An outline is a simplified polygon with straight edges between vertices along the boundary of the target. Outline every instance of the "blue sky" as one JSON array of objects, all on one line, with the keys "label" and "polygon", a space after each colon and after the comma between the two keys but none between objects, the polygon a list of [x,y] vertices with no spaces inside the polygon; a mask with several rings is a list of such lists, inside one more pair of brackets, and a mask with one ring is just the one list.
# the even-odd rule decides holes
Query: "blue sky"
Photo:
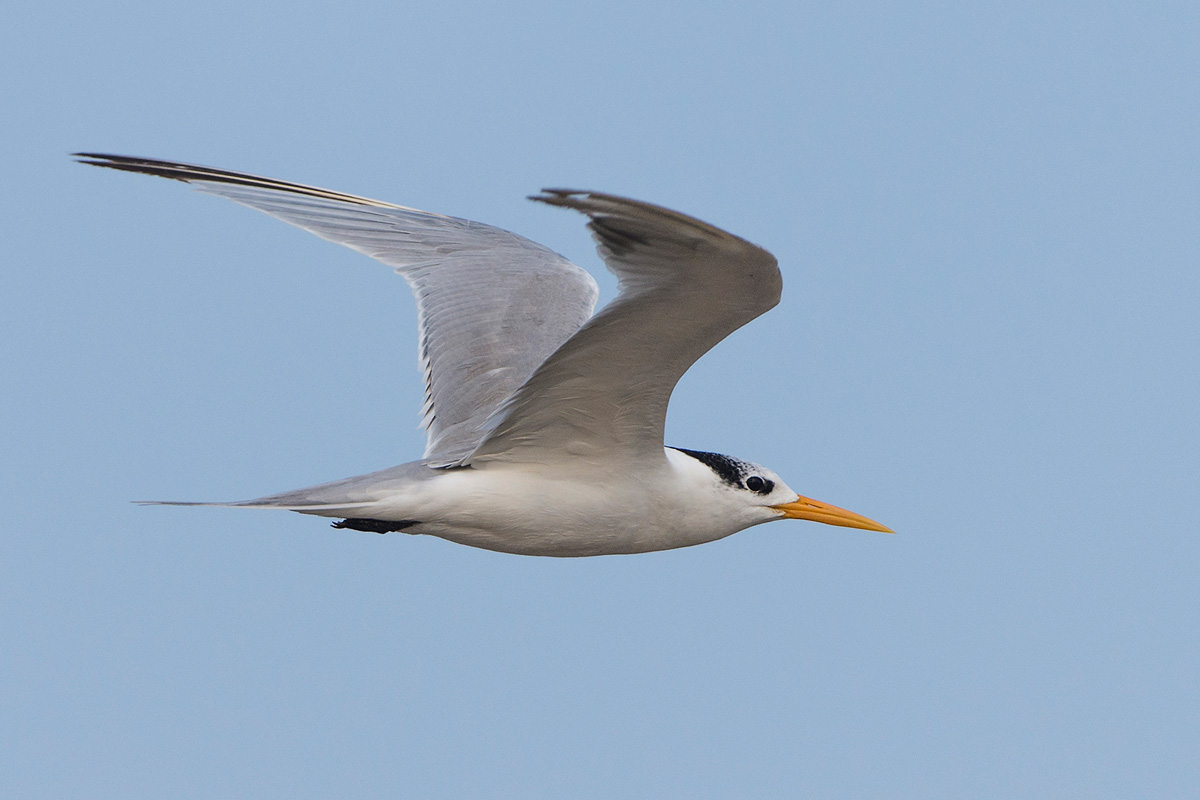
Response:
[{"label": "blue sky", "polygon": [[[10,10],[0,34],[5,262],[0,305],[0,465],[5,516],[0,544],[0,793],[13,797],[794,797],[1179,797],[1200,782],[1198,408],[1200,209],[1196,149],[1199,10],[1189,3],[703,3],[681,10],[615,1],[602,4],[206,4],[199,6],[48,4]],[[287,514],[131,506],[134,499],[240,499],[386,467],[420,455],[414,309],[403,282],[370,260],[179,184],[76,166],[66,154],[80,149],[179,159],[335,188],[508,227],[576,259],[613,291],[579,218],[521,199],[544,186],[586,187],[660,202],[727,228],[775,252],[786,280],[782,305],[732,336],[686,375],[673,400],[667,441],[767,463],[796,489],[892,525],[898,537],[799,523],[770,524],[703,547],[650,555],[562,561],[500,555],[420,538],[330,530],[324,521]]]}]

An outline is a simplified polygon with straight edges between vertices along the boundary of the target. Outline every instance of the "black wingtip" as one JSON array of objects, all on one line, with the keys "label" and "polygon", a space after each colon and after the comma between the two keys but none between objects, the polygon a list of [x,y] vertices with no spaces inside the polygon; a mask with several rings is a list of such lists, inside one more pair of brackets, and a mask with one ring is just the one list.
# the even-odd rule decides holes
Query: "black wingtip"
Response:
[{"label": "black wingtip", "polygon": [[558,188],[543,188],[540,194],[532,195],[527,196],[527,199],[552,205],[559,206],[571,206],[571,198],[576,197],[588,196],[593,193],[587,190],[582,190]]},{"label": "black wingtip", "polygon": [[97,166],[106,166],[108,161],[115,157],[103,154],[87,152],[75,152],[70,154],[78,163],[90,164]]},{"label": "black wingtip", "polygon": [[99,166],[109,166],[113,164],[124,163],[139,163],[154,162],[152,160],[120,155],[90,152],[75,152],[70,154],[74,158],[81,163],[87,163]]},{"label": "black wingtip", "polygon": [[187,183],[197,182],[226,184],[293,193],[324,199],[364,205],[398,208],[388,203],[317,187],[277,180],[249,174],[182,162],[168,161],[150,158],[86,152],[72,154],[82,163],[95,166],[161,177]]},{"label": "black wingtip", "polygon": [[162,177],[187,183],[196,176],[189,172],[190,166],[154,159],[100,153],[80,152],[71,154],[82,164]]}]

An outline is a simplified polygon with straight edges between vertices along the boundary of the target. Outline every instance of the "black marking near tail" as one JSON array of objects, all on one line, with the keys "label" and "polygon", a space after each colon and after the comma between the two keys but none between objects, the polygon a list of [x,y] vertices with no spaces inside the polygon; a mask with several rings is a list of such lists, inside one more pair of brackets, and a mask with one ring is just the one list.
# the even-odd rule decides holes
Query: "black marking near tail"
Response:
[{"label": "black marking near tail", "polygon": [[413,525],[418,524],[418,520],[407,520],[393,521],[364,518],[348,518],[337,522],[332,523],[332,527],[338,529],[349,529],[383,534],[400,531]]}]

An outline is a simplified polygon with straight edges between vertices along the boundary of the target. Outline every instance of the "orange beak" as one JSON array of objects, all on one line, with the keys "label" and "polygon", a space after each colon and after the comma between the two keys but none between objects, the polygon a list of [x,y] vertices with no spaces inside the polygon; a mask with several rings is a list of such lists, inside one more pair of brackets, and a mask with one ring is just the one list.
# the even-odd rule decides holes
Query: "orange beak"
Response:
[{"label": "orange beak", "polygon": [[867,518],[850,511],[801,496],[796,501],[770,507],[783,513],[784,518],[809,520],[827,524],[890,533],[895,533],[890,529]]}]

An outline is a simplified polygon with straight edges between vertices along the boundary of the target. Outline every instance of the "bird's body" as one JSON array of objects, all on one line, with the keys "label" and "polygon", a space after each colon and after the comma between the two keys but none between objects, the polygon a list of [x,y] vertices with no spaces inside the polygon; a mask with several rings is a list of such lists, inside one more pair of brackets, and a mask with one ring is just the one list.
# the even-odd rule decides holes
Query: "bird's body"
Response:
[{"label": "bird's body", "polygon": [[[664,448],[664,461],[614,472],[586,469],[568,470],[532,465],[488,465],[463,469],[433,468],[422,462],[413,462],[366,475],[232,505],[291,509],[305,513],[347,519],[338,526],[383,532],[398,530],[413,534],[428,534],[466,545],[526,555],[578,556],[655,551],[704,543],[728,536],[746,527],[781,517],[777,511],[740,502],[743,489],[727,484],[699,459],[673,448]],[[796,495],[778,483],[779,497],[790,498]],[[752,472],[774,479],[772,472],[759,467]]]},{"label": "bird's body", "polygon": [[663,208],[601,193],[551,190],[533,199],[585,212],[604,259],[621,283],[621,295],[593,317],[597,286],[586,272],[538,244],[498,228],[331,191],[188,164],[97,154],[79,154],[91,164],[177,179],[257,209],[389,264],[407,280],[417,299],[420,334],[419,357],[426,380],[427,449],[421,460],[363,476],[237,503],[177,503],[282,509],[343,519],[336,527],[430,535],[491,550],[530,555],[579,556],[653,551],[705,543],[760,523],[790,517],[883,531],[887,528],[847,511],[799,496],[768,469],[739,459],[662,445],[667,402],[678,379],[695,360],[732,331],[777,304],[782,284],[774,258],[763,249],[705,223]]}]

